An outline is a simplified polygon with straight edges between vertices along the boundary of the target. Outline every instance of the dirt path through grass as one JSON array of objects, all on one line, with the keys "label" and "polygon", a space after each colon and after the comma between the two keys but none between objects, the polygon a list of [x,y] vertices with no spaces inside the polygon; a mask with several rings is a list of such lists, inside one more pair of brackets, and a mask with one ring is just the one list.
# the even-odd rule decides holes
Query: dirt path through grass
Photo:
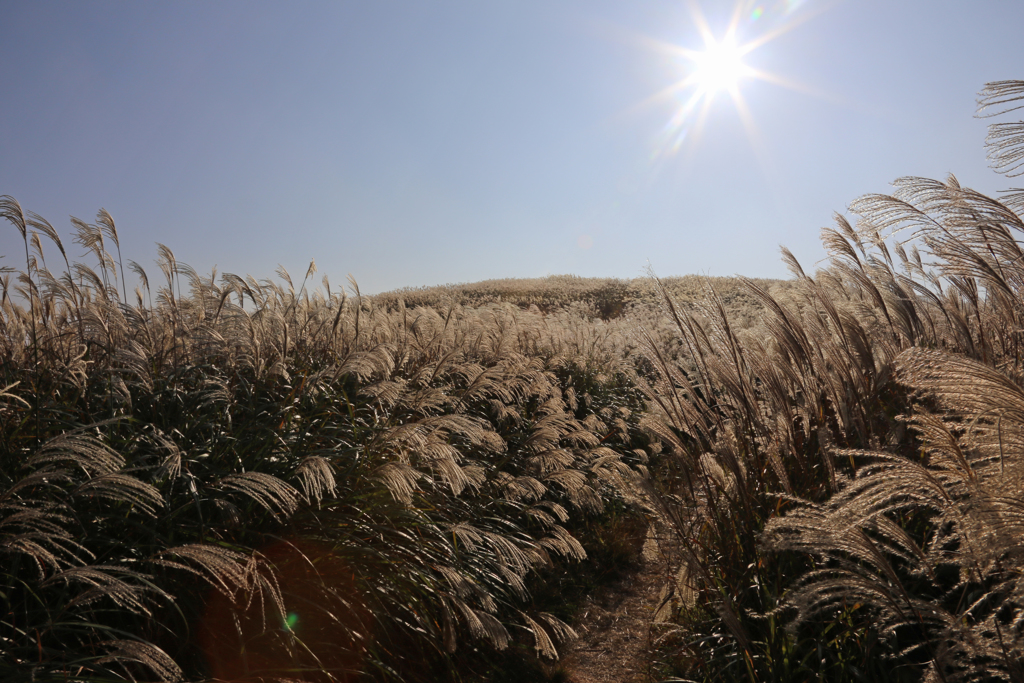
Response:
[{"label": "dirt path through grass", "polygon": [[657,551],[648,550],[644,561],[636,572],[590,597],[583,608],[579,622],[575,627],[580,636],[566,654],[561,668],[569,674],[569,683],[647,683],[658,680],[652,666],[652,619],[658,607],[662,588],[678,568],[673,545],[662,540]]}]

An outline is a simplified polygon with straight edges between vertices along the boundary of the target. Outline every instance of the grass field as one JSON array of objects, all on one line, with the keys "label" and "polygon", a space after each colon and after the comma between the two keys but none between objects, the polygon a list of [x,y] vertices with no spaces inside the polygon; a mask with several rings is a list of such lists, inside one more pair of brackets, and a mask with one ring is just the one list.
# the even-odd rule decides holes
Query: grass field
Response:
[{"label": "grass field", "polygon": [[[648,528],[669,528],[685,548],[681,566],[657,614],[656,670],[674,680],[1024,680],[1024,373],[1024,194],[990,199],[948,180],[899,179],[891,196],[865,196],[821,235],[829,263],[810,275],[784,250],[791,281],[697,278],[598,280],[564,276],[407,290],[370,296],[315,279],[314,263],[298,283],[282,270],[272,279],[197,273],[160,246],[158,279],[128,260],[139,287],[129,293],[113,217],[73,222],[74,239],[93,259],[72,265],[57,229],[6,196],[0,212],[25,241],[24,264],[3,274],[0,303],[0,502],[1,678],[11,681],[206,680],[237,681],[469,681],[545,675],[528,665],[530,658],[553,659],[573,633],[573,605],[609,575],[628,569]],[[993,153],[1020,159],[1021,123],[994,131]],[[1024,84],[988,85],[982,102],[996,105],[1024,97]]]}]

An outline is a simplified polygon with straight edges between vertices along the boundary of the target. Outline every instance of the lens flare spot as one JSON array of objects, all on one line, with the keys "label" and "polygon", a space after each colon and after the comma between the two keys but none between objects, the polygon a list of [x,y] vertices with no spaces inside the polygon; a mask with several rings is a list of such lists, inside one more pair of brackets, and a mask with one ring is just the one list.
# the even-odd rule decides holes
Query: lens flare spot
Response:
[{"label": "lens flare spot", "polygon": [[[204,655],[210,679],[243,683],[280,679],[352,683],[367,654],[367,644],[374,641],[374,618],[363,599],[356,573],[337,548],[297,539],[277,541],[255,553],[260,581],[253,581],[251,590],[240,588],[233,592],[211,589],[198,628],[198,642]],[[278,613],[279,600],[290,608]]]},{"label": "lens flare spot", "polygon": [[761,5],[754,8],[751,14],[751,21],[756,21],[762,17],[764,13],[764,9]]},{"label": "lens flare spot", "polygon": [[577,239],[577,243],[580,249],[585,250],[590,250],[593,246],[593,240],[590,235],[582,234]]}]

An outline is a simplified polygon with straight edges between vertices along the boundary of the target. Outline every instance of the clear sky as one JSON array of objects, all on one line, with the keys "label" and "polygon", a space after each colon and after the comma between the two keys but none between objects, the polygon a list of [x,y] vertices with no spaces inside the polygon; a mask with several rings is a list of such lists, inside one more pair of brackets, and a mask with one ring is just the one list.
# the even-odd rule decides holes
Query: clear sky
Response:
[{"label": "clear sky", "polygon": [[[367,293],[399,287],[564,273],[635,278],[650,261],[658,273],[788,277],[777,251],[783,243],[809,268],[822,257],[818,231],[860,194],[885,191],[899,175],[956,176],[974,189],[994,193],[1013,184],[988,170],[983,147],[986,122],[974,118],[976,93],[986,81],[1024,78],[1024,3],[1019,0],[790,0],[734,3],[639,0],[490,0],[279,2],[63,2],[2,0],[0,30],[0,190],[49,220],[71,245],[71,214],[91,222],[104,206],[117,222],[125,257],[141,262],[155,279],[156,241],[197,269],[270,277],[279,263],[300,279],[311,259],[337,284],[350,272]],[[702,98],[682,121],[679,112],[701,86],[671,87],[692,75],[704,45],[700,18],[716,39],[723,39],[733,16],[738,45],[759,41],[742,62],[768,79],[745,75],[737,84],[741,105],[726,91]],[[13,226],[0,226],[0,264],[18,265],[24,250]]]}]

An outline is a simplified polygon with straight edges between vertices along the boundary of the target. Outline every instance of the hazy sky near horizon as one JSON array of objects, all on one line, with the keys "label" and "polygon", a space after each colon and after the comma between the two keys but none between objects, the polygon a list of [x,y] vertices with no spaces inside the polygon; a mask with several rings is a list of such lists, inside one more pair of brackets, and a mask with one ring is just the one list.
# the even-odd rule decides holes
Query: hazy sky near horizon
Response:
[{"label": "hazy sky near horizon", "polygon": [[[823,256],[817,234],[859,194],[885,192],[898,176],[956,177],[965,185],[991,194],[1014,184],[988,169],[983,146],[987,122],[974,118],[976,93],[987,81],[1024,78],[1024,3],[1017,0],[789,0],[757,2],[578,0],[303,2],[70,2],[5,0],[0,28],[0,191],[51,221],[75,257],[84,251],[71,241],[70,215],[92,222],[101,206],[114,215],[124,256],[140,262],[155,280],[156,241],[202,273],[212,270],[270,278],[279,263],[300,279],[311,259],[338,285],[351,272],[366,293],[411,286],[566,273],[636,278],[649,262],[658,273],[788,277],[777,250],[784,243],[809,268]],[[737,42],[765,40],[743,58],[748,66],[773,77],[740,81],[741,108],[724,92],[672,126],[694,89],[671,90],[694,66],[671,48],[702,49],[698,17],[720,38],[735,14]],[[23,246],[13,225],[0,226],[0,266],[23,263]]]}]

